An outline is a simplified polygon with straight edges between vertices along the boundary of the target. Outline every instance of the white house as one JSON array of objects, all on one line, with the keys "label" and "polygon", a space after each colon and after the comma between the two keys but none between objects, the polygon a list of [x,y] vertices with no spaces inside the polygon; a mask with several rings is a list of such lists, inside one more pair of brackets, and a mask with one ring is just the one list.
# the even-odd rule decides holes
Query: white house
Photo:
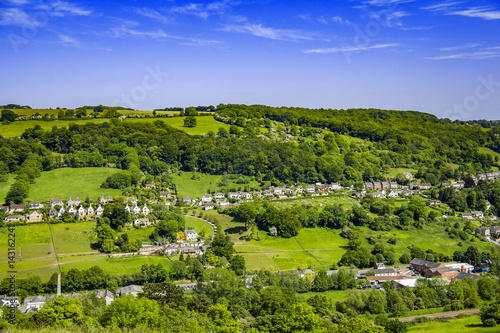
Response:
[{"label": "white house", "polygon": [[214,197],[215,197],[216,200],[223,199],[225,198],[225,194],[223,193],[215,193]]},{"label": "white house", "polygon": [[212,195],[208,194],[203,194],[201,197],[201,202],[211,202],[212,200]]},{"label": "white house", "polygon": [[103,209],[100,204],[96,210],[96,214],[97,216],[101,216],[103,213]]},{"label": "white house", "polygon": [[78,210],[78,213],[77,213],[79,217],[81,217],[85,216],[87,211],[86,210],[81,204]]},{"label": "white house", "polygon": [[77,212],[77,210],[72,206],[68,209],[68,213],[72,215],[75,215]]},{"label": "white house", "polygon": [[150,210],[146,205],[145,203],[144,206],[142,209],[142,214],[147,215],[145,216],[149,215],[150,211]]},{"label": "white house", "polygon": [[128,203],[127,203],[124,209],[129,213],[131,212],[130,207],[128,205]]},{"label": "white house", "polygon": [[94,215],[94,210],[92,206],[90,205],[87,211],[87,215],[92,216]]},{"label": "white house", "polygon": [[188,229],[184,231],[184,234],[185,240],[190,241],[195,241],[197,240],[199,236],[195,230],[196,229]]},{"label": "white house", "polygon": [[62,217],[61,216],[65,211],[64,207],[61,207],[58,213],[58,217]]},{"label": "white house", "polygon": [[81,202],[80,198],[79,197],[75,198],[71,198],[71,196],[68,200],[67,204],[70,206],[78,206]]}]

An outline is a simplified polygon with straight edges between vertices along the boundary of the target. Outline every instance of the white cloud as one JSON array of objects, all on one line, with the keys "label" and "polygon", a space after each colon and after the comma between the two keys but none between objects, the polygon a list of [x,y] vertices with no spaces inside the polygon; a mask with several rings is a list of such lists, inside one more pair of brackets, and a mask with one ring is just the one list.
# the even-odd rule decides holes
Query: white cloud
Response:
[{"label": "white cloud", "polygon": [[411,15],[411,14],[408,13],[403,11],[381,11],[379,12],[372,12],[368,15],[373,19],[379,21],[381,25],[389,27],[402,26],[402,23],[400,22],[400,18]]},{"label": "white cloud", "polygon": [[145,17],[154,19],[159,21],[163,23],[167,23],[171,20],[157,11],[149,8],[137,8],[133,11],[137,14]]},{"label": "white cloud", "polygon": [[470,48],[475,48],[481,45],[477,43],[469,43],[467,44],[460,45],[449,47],[439,49],[442,51],[453,51]]},{"label": "white cloud", "polygon": [[59,39],[58,43],[59,43],[65,46],[68,46],[80,48],[82,47],[81,43],[75,38],[67,35],[60,34],[58,35]]},{"label": "white cloud", "polygon": [[229,32],[244,33],[252,35],[269,39],[278,40],[290,41],[307,40],[314,40],[315,38],[299,31],[287,29],[277,29],[273,28],[265,27],[261,24],[252,24],[248,23],[243,25],[226,25],[223,30],[224,31]]},{"label": "white cloud", "polygon": [[422,9],[443,13],[445,15],[451,15],[468,17],[475,18],[480,18],[486,20],[495,20],[500,19],[500,11],[491,6],[475,7],[461,8],[457,7],[464,2],[446,2],[430,6],[424,7]]},{"label": "white cloud", "polygon": [[385,6],[389,5],[406,3],[416,1],[414,0],[370,0],[363,3],[374,6]]},{"label": "white cloud", "polygon": [[38,6],[37,8],[45,10],[51,15],[58,16],[62,17],[68,15],[84,16],[88,16],[92,14],[92,11],[81,7],[71,3],[64,1],[58,0],[50,4],[46,4]]},{"label": "white cloud", "polygon": [[317,53],[321,54],[330,53],[347,52],[366,51],[376,49],[386,48],[390,47],[394,47],[400,45],[397,43],[394,43],[390,44],[380,44],[369,46],[362,47],[350,46],[339,47],[331,48],[327,48],[313,49],[302,51],[305,53]]},{"label": "white cloud", "polygon": [[487,20],[493,20],[500,19],[500,11],[496,10],[493,10],[492,7],[475,7],[465,10],[461,10],[451,11],[446,14],[449,15],[457,15],[461,16],[477,18],[481,18]]},{"label": "white cloud", "polygon": [[334,23],[337,23],[345,25],[351,25],[352,23],[348,20],[346,20],[338,16],[335,16],[331,18]]},{"label": "white cloud", "polygon": [[479,60],[495,58],[500,57],[500,51],[479,51],[475,52],[461,53],[439,56],[431,57],[427,57],[424,59],[433,60],[441,60],[460,59],[464,59]]},{"label": "white cloud", "polygon": [[9,8],[0,12],[0,25],[9,26],[17,26],[29,28],[34,28],[39,27],[42,23],[34,19],[29,15],[25,12],[17,8]]},{"label": "white cloud", "polygon": [[9,2],[15,4],[13,5],[21,6],[26,4],[30,1],[28,0],[8,0]]}]

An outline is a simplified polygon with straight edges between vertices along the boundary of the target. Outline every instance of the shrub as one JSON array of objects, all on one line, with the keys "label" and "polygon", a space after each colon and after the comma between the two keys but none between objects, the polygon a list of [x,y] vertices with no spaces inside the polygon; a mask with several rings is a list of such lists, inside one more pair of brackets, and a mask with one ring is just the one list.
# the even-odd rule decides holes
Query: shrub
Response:
[{"label": "shrub", "polygon": [[486,327],[496,327],[497,323],[495,320],[496,319],[489,318],[491,319],[486,319],[483,324],[485,328]]}]

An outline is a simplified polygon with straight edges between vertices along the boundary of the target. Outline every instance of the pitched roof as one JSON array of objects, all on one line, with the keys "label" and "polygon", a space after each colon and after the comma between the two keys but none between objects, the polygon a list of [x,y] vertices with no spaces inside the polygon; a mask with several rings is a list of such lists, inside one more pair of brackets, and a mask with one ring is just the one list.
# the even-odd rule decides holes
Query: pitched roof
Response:
[{"label": "pitched roof", "polygon": [[409,263],[412,265],[425,266],[429,268],[436,268],[440,266],[442,264],[438,263],[429,261],[416,258],[415,258]]}]

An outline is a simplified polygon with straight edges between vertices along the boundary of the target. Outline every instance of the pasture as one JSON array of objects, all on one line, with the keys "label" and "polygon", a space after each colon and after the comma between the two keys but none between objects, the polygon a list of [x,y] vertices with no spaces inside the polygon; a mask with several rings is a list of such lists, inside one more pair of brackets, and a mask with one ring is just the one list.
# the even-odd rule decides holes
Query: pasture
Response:
[{"label": "pasture", "polygon": [[[125,122],[140,123],[150,123],[159,120],[173,127],[184,131],[189,134],[193,135],[206,134],[210,131],[217,132],[220,127],[229,130],[230,125],[217,121],[211,116],[196,116],[197,123],[196,127],[184,127],[184,117],[146,118],[128,118],[124,120]],[[51,121],[34,120],[24,121],[17,121],[7,125],[0,124],[0,135],[7,138],[10,137],[17,137],[22,135],[26,129],[39,125],[45,131],[51,130],[54,126],[61,127],[67,127],[72,123],[79,125],[83,125],[87,123],[94,123],[99,124],[110,121],[110,119],[104,118],[89,118],[87,119],[55,120]]]},{"label": "pasture", "polygon": [[58,224],[50,225],[54,241],[55,249],[58,255],[78,253],[98,252],[91,249],[90,245],[94,236],[95,222],[91,221],[87,222],[82,222],[67,224]]},{"label": "pasture", "polygon": [[13,174],[9,174],[6,182],[0,182],[0,203],[1,203],[5,202],[5,198],[9,190],[11,185],[14,183],[15,179],[15,175]]},{"label": "pasture", "polygon": [[106,189],[100,188],[101,183],[108,177],[120,171],[119,169],[102,167],[100,168],[62,168],[40,173],[40,177],[35,179],[35,183],[30,186],[27,201],[34,201],[45,202],[55,198],[59,198],[65,200],[71,197],[78,197],[83,201],[87,197],[95,199],[103,195],[108,196],[114,196],[121,195],[121,190],[113,189]]},{"label": "pasture", "polygon": [[185,216],[185,227],[186,229],[190,229],[194,228],[199,235],[204,235],[205,240],[209,240],[212,238],[213,234],[213,230],[212,226],[201,220],[194,217]]},{"label": "pasture", "polygon": [[250,181],[249,184],[238,184],[231,182],[226,186],[219,186],[219,184],[223,179],[223,175],[213,175],[201,173],[185,172],[179,172],[172,175],[172,181],[177,187],[178,194],[179,198],[183,196],[188,196],[192,198],[201,198],[201,195],[209,192],[224,191],[231,188],[238,189],[244,189],[245,187],[256,188],[260,187],[258,181]]},{"label": "pasture", "polygon": [[408,330],[408,332],[415,332],[438,333],[446,332],[463,333],[491,333],[499,331],[498,327],[483,327],[479,315],[472,315],[468,316],[462,316],[455,319],[432,321],[411,326]]}]

